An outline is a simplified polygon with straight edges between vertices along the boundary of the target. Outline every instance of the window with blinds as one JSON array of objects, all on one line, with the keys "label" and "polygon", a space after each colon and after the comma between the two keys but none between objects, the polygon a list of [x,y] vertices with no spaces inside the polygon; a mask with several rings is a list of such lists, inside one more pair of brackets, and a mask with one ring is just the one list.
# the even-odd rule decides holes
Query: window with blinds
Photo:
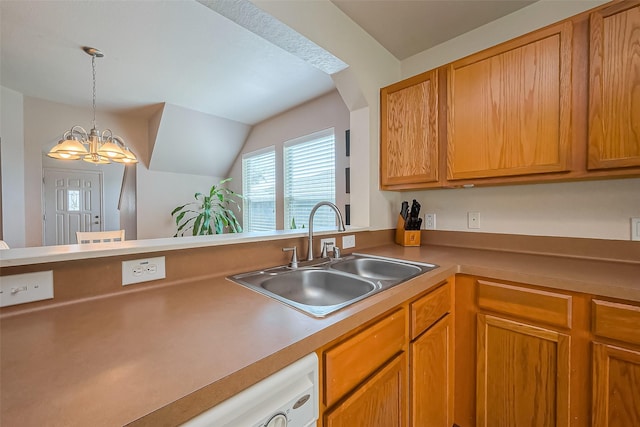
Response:
[{"label": "window with blinds", "polygon": [[[321,201],[330,201],[335,203],[335,140],[334,129],[332,128],[287,142],[284,147],[284,213],[285,229],[291,229],[294,221],[297,228],[308,227],[309,214],[314,205]],[[335,213],[329,207],[320,207],[316,213],[314,220],[314,227],[335,227],[336,223]]]},{"label": "window with blinds", "polygon": [[245,231],[261,231],[276,230],[276,224],[275,150],[273,146],[266,149],[246,154],[242,156],[242,176],[244,201],[243,206],[243,226]]}]

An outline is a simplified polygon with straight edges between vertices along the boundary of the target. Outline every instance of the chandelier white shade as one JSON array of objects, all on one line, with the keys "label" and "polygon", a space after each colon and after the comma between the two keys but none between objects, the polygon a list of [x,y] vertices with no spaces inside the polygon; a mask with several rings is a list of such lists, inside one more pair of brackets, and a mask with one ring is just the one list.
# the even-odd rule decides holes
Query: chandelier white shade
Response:
[{"label": "chandelier white shade", "polygon": [[100,50],[89,47],[83,47],[84,51],[92,57],[93,83],[93,116],[92,129],[88,132],[80,126],[74,126],[63,134],[63,138],[51,149],[47,155],[52,158],[64,160],[82,160],[96,164],[108,164],[114,162],[128,164],[137,163],[137,158],[128,148],[121,137],[114,135],[109,128],[101,132],[97,129],[96,122],[96,75],[95,58],[105,56]]}]

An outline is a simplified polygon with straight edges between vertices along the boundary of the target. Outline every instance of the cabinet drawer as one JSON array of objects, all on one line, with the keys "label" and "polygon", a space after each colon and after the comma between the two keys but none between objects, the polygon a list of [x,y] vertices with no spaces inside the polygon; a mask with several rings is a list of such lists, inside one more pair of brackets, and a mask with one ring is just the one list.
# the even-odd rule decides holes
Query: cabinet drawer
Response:
[{"label": "cabinet drawer", "polygon": [[410,305],[411,325],[411,341],[431,326],[439,319],[449,312],[451,303],[450,283],[445,283],[444,285],[415,301]]},{"label": "cabinet drawer", "polygon": [[405,310],[401,309],[353,336],[339,343],[324,353],[325,375],[325,404],[330,406],[374,372],[388,360],[403,349],[405,338]]},{"label": "cabinet drawer", "polygon": [[633,344],[640,345],[640,307],[630,305],[598,300],[592,300],[593,316],[593,334],[603,337],[614,339]]},{"label": "cabinet drawer", "polygon": [[533,289],[480,280],[477,280],[478,304],[480,308],[510,315],[523,319],[536,321],[565,328],[571,328],[571,296]]}]

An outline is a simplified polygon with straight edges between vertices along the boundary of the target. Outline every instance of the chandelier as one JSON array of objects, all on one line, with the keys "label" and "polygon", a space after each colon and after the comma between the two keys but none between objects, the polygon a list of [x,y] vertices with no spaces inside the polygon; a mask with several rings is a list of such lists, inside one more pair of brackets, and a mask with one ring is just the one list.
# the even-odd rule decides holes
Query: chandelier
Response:
[{"label": "chandelier", "polygon": [[53,158],[65,160],[82,160],[96,164],[108,164],[112,161],[126,164],[137,163],[137,158],[128,148],[121,137],[114,135],[110,129],[105,129],[101,134],[96,125],[96,71],[95,60],[105,56],[100,50],[90,47],[83,47],[84,51],[92,57],[93,85],[93,117],[92,128],[89,133],[83,128],[77,125],[65,132],[62,139],[51,149],[47,155]]}]

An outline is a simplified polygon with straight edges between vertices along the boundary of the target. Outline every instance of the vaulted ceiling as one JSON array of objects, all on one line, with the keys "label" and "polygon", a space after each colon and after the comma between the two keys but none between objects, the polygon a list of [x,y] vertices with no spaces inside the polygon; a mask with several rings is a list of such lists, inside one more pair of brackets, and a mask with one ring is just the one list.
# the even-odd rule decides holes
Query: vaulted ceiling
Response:
[{"label": "vaulted ceiling", "polygon": [[[162,105],[165,112],[153,133],[151,167],[158,170],[174,171],[169,146],[175,139],[168,129],[194,130],[193,123],[200,123],[210,115],[209,124],[201,127],[211,134],[207,137],[192,138],[191,142],[208,144],[238,150],[252,125],[335,89],[331,74],[349,66],[262,11],[247,0],[169,0],[135,1],[1,0],[0,5],[0,84],[28,96],[86,108],[91,106],[91,59],[80,48],[88,45],[101,49],[106,57],[97,60],[97,93],[98,111],[124,112],[146,118],[156,117]],[[516,0],[403,1],[399,0],[331,0],[345,13],[400,60],[507,14],[532,2]],[[192,124],[173,121],[190,115]],[[204,173],[198,168],[192,168],[188,173]],[[234,161],[230,159],[218,157],[215,162]],[[223,170],[231,165],[222,165],[218,169]]]}]

